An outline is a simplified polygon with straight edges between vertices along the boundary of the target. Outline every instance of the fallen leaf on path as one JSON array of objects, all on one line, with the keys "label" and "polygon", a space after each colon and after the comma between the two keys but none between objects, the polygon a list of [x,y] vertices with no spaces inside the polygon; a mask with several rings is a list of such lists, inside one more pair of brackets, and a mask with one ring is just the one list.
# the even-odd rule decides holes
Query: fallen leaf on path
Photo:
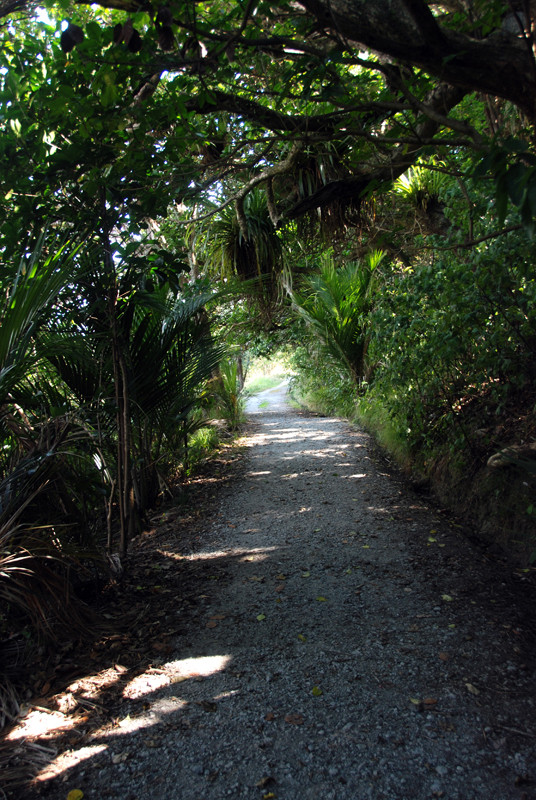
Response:
[{"label": "fallen leaf on path", "polygon": [[286,580],[286,575],[279,573],[276,577],[276,579],[281,581]]},{"label": "fallen leaf on path", "polygon": [[439,658],[443,661],[446,661],[450,658],[449,653],[445,652],[440,652],[439,654]]},{"label": "fallen leaf on path", "polygon": [[222,620],[226,618],[226,615],[224,614],[215,614],[210,617],[210,620]]},{"label": "fallen leaf on path", "polygon": [[437,699],[432,697],[427,697],[429,698],[425,698],[424,701],[423,701],[426,706],[432,706],[438,703],[438,701]]},{"label": "fallen leaf on path", "polygon": [[66,799],[67,800],[80,800],[84,797],[84,793],[79,789],[75,789],[70,791],[69,792]]},{"label": "fallen leaf on path", "polygon": [[266,615],[264,614],[260,614],[255,618],[259,621],[262,621],[266,619]]},{"label": "fallen leaf on path", "polygon": [[470,683],[466,683],[465,685],[467,689],[470,693],[474,695],[478,695],[480,694],[480,690],[476,688],[473,684]]},{"label": "fallen leaf on path", "polygon": [[206,623],[206,627],[209,628],[213,628],[217,627],[218,623],[216,621],[212,620],[211,620]]},{"label": "fallen leaf on path", "polygon": [[[269,712],[265,715],[264,720],[267,721],[272,721],[275,719],[275,715],[273,712]],[[256,785],[260,785],[259,783]]]},{"label": "fallen leaf on path", "polygon": [[446,602],[451,602],[453,601],[453,597],[447,594],[443,594],[440,598]]},{"label": "fallen leaf on path", "polygon": [[307,641],[307,637],[306,636],[302,634],[298,634],[297,638],[302,642],[306,642]]},{"label": "fallen leaf on path", "polygon": [[312,574],[308,571],[301,573],[301,577],[306,578],[310,577],[310,574]]},{"label": "fallen leaf on path", "polygon": [[286,583],[281,583],[276,586],[275,589],[276,592],[282,592],[285,588]]},{"label": "fallen leaf on path", "polygon": [[302,725],[304,721],[303,715],[299,714],[287,714],[284,719],[288,724],[297,725]]},{"label": "fallen leaf on path", "polygon": [[322,602],[327,602],[327,598],[326,598],[322,596],[318,596],[316,599],[317,601]]},{"label": "fallen leaf on path", "polygon": [[417,698],[414,698],[410,697],[409,699],[412,704],[417,705],[417,706],[421,704],[421,700]]},{"label": "fallen leaf on path", "polygon": [[113,755],[112,756],[112,763],[115,765],[122,763],[124,763],[129,757],[129,752],[125,751],[124,752]]},{"label": "fallen leaf on path", "polygon": [[319,686],[315,685],[314,687],[313,685],[312,692],[313,696],[317,697],[322,695],[323,693],[322,689]]}]

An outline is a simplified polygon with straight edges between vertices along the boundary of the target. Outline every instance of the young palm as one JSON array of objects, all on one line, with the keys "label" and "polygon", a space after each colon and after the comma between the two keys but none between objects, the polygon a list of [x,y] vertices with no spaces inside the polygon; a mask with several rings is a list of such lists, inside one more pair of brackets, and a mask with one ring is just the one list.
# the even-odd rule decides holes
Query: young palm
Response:
[{"label": "young palm", "polygon": [[305,278],[303,289],[300,293],[290,290],[291,298],[296,309],[306,322],[316,337],[323,351],[337,364],[349,373],[356,385],[361,382],[365,374],[368,339],[368,315],[372,306],[375,287],[374,272],[384,255],[379,250],[369,255],[366,263],[358,262],[350,262],[340,268],[336,268],[332,258],[327,257],[319,273]]}]

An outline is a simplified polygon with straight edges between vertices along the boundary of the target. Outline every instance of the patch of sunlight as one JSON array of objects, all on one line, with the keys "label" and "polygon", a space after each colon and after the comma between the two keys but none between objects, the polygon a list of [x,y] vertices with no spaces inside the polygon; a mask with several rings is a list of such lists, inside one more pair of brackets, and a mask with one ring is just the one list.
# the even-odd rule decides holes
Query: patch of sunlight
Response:
[{"label": "patch of sunlight", "polygon": [[232,657],[228,655],[214,655],[210,656],[199,656],[167,662],[157,669],[151,668],[137,676],[127,683],[123,691],[123,697],[131,699],[137,699],[170,685],[179,683],[190,678],[205,677],[224,670]]},{"label": "patch of sunlight", "polygon": [[63,693],[56,695],[55,700],[59,707],[55,709],[31,704],[23,707],[23,711],[16,725],[6,738],[13,740],[29,737],[44,736],[59,731],[64,731],[75,728],[80,722],[80,715],[87,706],[92,707],[91,698],[97,697],[102,690],[111,687],[120,680],[121,675],[116,669],[110,668],[98,673],[79,679],[68,686]]},{"label": "patch of sunlight", "polygon": [[217,701],[234,696],[240,694],[240,690],[228,690],[230,691],[226,691],[214,696],[213,701]]},{"label": "patch of sunlight", "polygon": [[77,721],[76,719],[59,711],[34,706],[30,706],[28,710],[19,719],[16,726],[6,737],[7,740],[15,740],[46,735],[55,731],[73,729]]},{"label": "patch of sunlight", "polygon": [[36,776],[36,781],[40,782],[48,780],[55,777],[77,765],[81,762],[95,757],[107,750],[109,746],[102,744],[92,745],[82,747],[76,750],[66,751],[55,758],[40,771]]},{"label": "patch of sunlight", "polygon": [[[157,553],[171,560],[180,561],[184,561],[184,556],[178,553],[165,550],[158,549]],[[164,565],[164,569],[166,568]]]},{"label": "patch of sunlight", "polygon": [[345,477],[352,479],[360,479],[368,477],[368,474],[366,473],[361,473],[359,474],[355,474],[347,476]]},{"label": "patch of sunlight", "polygon": [[249,476],[257,476],[270,475],[272,471],[253,471],[246,474]]},{"label": "patch of sunlight", "polygon": [[277,547],[268,547],[266,548],[256,548],[252,549],[244,548],[235,548],[217,551],[202,551],[187,555],[183,558],[190,561],[201,561],[233,557],[234,558],[241,558],[241,560],[253,560],[257,561],[264,560],[273,551],[277,550]]},{"label": "patch of sunlight", "polygon": [[187,658],[168,662],[164,666],[164,668],[172,670],[175,675],[179,675],[187,678],[203,676],[207,676],[224,670],[232,659],[232,655],[212,655]]},{"label": "patch of sunlight", "polygon": [[263,561],[267,559],[270,553],[278,549],[277,547],[271,547],[267,548],[259,548],[247,550],[234,550],[232,555],[242,555],[241,561],[253,561],[258,562]]}]

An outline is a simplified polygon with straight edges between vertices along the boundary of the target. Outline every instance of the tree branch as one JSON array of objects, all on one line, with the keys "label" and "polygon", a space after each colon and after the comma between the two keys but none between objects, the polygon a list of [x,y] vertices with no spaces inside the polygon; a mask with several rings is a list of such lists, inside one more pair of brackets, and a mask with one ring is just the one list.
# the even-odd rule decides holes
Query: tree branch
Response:
[{"label": "tree branch", "polygon": [[[421,136],[424,140],[434,135],[440,127],[440,123],[429,115],[416,128],[416,138],[419,143],[412,147],[405,144],[396,148],[386,164],[367,166],[356,174],[342,180],[330,182],[312,195],[298,202],[284,216],[289,219],[294,219],[317,208],[326,206],[336,202],[360,201],[370,187],[393,182],[416,160],[422,147]],[[452,108],[460,102],[465,93],[461,89],[446,85],[440,85],[430,94],[426,104],[427,107],[447,109]]]}]

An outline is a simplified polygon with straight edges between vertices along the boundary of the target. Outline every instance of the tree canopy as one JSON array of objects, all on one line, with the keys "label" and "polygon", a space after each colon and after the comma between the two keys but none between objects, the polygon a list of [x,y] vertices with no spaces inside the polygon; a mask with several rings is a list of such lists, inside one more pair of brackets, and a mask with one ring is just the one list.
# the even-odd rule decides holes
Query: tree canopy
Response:
[{"label": "tree canopy", "polygon": [[234,204],[241,231],[247,236],[243,200],[257,186],[266,193],[268,211],[275,226],[309,215],[340,219],[383,190],[418,160],[431,154],[449,154],[461,171],[461,153],[472,154],[462,169],[466,178],[479,163],[482,176],[493,175],[499,200],[499,223],[508,198],[522,210],[527,225],[536,211],[536,163],[531,152],[536,116],[536,66],[533,49],[533,22],[530,2],[459,0],[438,4],[421,0],[324,2],[229,2],[135,3],[128,0],[106,0],[98,4],[62,2],[44,4],[49,16],[35,17],[35,5],[2,3],[4,42],[1,59],[5,130],[0,153],[5,214],[22,209],[34,220],[51,214],[51,204],[61,217],[85,218],[90,229],[104,196],[117,217],[142,222],[162,214],[174,203],[189,205],[189,217],[200,218],[222,204]]}]

